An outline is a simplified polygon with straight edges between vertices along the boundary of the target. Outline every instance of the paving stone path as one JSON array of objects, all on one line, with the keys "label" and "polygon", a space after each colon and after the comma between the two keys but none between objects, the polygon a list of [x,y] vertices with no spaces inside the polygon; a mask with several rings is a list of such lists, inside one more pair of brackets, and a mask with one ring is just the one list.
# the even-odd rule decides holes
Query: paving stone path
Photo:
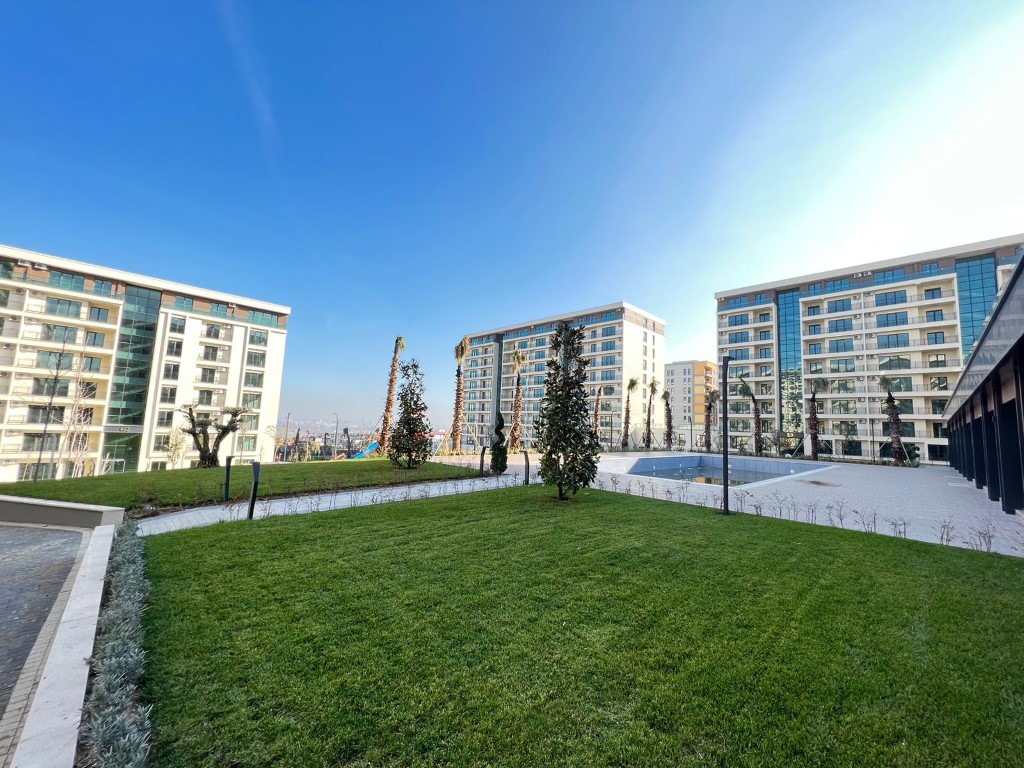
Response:
[{"label": "paving stone path", "polygon": [[22,526],[0,525],[0,715],[6,710],[14,687],[40,631],[76,560],[82,539],[82,532]]}]

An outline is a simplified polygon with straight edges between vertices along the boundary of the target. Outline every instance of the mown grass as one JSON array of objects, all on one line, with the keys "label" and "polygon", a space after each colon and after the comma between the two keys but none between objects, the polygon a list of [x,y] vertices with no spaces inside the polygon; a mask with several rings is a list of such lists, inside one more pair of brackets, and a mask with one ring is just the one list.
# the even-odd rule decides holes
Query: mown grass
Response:
[{"label": "mown grass", "polygon": [[[185,469],[30,482],[0,483],[0,494],[138,509],[147,506],[159,508],[178,508],[216,503],[223,500],[225,467],[207,469]],[[398,469],[386,459],[360,460],[263,465],[259,489],[260,498],[363,487],[385,486],[427,480],[449,479],[476,475],[472,469],[430,462],[411,470]],[[248,498],[252,484],[252,465],[232,466],[230,491],[232,498]]]},{"label": "mown grass", "polygon": [[555,502],[551,489],[534,486],[312,515],[225,524],[146,539],[148,572],[153,584],[146,622],[156,766],[687,766],[691,765],[1004,766],[1024,763],[1024,561],[886,537],[748,516],[721,517],[701,508],[589,490],[570,503]]}]

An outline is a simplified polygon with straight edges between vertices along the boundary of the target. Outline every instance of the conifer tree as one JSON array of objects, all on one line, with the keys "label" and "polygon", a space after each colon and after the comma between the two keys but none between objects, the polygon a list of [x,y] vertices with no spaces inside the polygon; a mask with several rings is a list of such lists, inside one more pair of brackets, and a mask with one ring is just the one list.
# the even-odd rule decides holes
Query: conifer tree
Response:
[{"label": "conifer tree", "polygon": [[388,454],[389,459],[397,466],[404,469],[412,469],[429,459],[431,444],[429,434],[431,429],[427,416],[427,407],[423,399],[424,391],[423,378],[418,362],[414,359],[400,365],[402,380],[398,395],[399,416],[392,431]]},{"label": "conifer tree", "polygon": [[539,415],[535,421],[538,448],[541,452],[540,473],[545,484],[557,486],[559,500],[564,500],[592,482],[596,476],[600,445],[592,424],[585,387],[587,360],[582,356],[584,331],[563,322],[558,324],[550,346],[551,355],[547,362],[548,371],[545,380],[545,391]]}]

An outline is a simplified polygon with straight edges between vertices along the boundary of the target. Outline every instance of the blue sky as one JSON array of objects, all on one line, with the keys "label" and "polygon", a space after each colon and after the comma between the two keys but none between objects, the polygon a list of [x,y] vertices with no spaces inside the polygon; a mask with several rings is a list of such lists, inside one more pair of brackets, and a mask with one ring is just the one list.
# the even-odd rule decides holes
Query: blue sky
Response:
[{"label": "blue sky", "polygon": [[183,2],[173,3],[0,3],[0,242],[292,305],[282,410],[295,420],[374,422],[380,415],[393,338],[400,332],[424,366],[432,421],[442,429],[451,418],[455,344],[464,332],[625,299],[667,319],[669,352],[673,359],[714,355],[715,290],[1024,231],[1024,159],[1019,127],[1024,123],[1024,10],[1011,2],[792,3],[469,3]]}]

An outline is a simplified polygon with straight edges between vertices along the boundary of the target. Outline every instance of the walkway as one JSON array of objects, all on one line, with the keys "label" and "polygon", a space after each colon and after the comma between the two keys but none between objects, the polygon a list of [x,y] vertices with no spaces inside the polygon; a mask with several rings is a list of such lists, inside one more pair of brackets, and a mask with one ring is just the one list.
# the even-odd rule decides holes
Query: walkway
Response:
[{"label": "walkway", "polygon": [[55,628],[70,588],[68,577],[81,553],[89,534],[74,530],[0,524],[0,766],[7,765],[40,675]]},{"label": "walkway", "polygon": [[[380,488],[366,488],[343,492],[336,492],[262,500],[258,499],[254,512],[254,518],[311,513],[330,510],[436,497],[508,487],[522,483],[522,475],[508,474],[498,478],[470,478],[425,482],[409,485]],[[139,535],[151,535],[210,525],[217,523],[245,519],[248,511],[248,501],[196,508],[139,520]]]}]

